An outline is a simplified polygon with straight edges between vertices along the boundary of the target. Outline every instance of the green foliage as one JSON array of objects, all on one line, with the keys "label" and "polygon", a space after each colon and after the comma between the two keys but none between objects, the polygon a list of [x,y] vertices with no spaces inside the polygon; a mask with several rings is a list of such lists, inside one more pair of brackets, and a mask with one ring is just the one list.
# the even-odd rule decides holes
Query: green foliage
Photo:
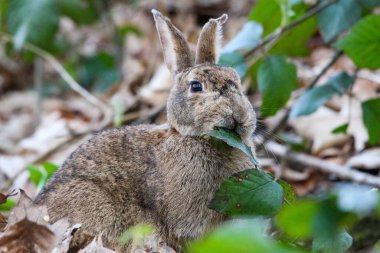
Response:
[{"label": "green foliage", "polygon": [[[271,54],[285,54],[289,56],[304,56],[309,54],[309,49],[307,43],[312,36],[316,33],[317,27],[316,18],[312,17],[294,28],[281,37],[273,47],[270,51]],[[292,11],[293,15],[289,17],[289,23],[303,16],[307,10],[307,6],[302,2],[293,6]]]},{"label": "green foliage", "polygon": [[0,204],[0,211],[10,211],[16,204],[17,203],[13,200],[8,198],[6,202],[2,204]]},{"label": "green foliage", "polygon": [[261,25],[255,22],[251,21],[248,21],[239,32],[237,35],[235,35],[233,39],[224,46],[222,50],[222,54],[235,52],[236,51],[241,51],[248,50],[252,48],[259,43],[260,40],[262,36],[263,29]]},{"label": "green foliage", "polygon": [[20,50],[27,41],[42,47],[49,47],[53,40],[58,27],[58,10],[54,0],[11,0],[8,5],[7,18],[9,29],[14,38],[15,49]]},{"label": "green foliage", "polygon": [[380,0],[359,0],[360,4],[365,7],[368,8],[373,8],[379,6],[380,6]]},{"label": "green foliage", "polygon": [[225,224],[219,227],[203,239],[191,243],[186,252],[193,253],[229,253],[234,252],[238,253],[249,252],[259,252],[282,253],[300,252],[299,250],[270,239],[264,235],[264,222],[257,219],[253,220],[246,219],[238,222],[233,222]]},{"label": "green foliage", "polygon": [[304,200],[296,203],[292,205],[285,206],[275,218],[276,223],[279,228],[287,235],[292,238],[298,238],[302,240],[306,239],[310,239],[312,237],[313,223],[313,219],[315,216],[318,209],[318,204],[314,201],[308,200]]},{"label": "green foliage", "polygon": [[332,97],[336,95],[343,95],[346,90],[351,86],[354,80],[353,77],[344,72],[341,72],[331,78],[328,82],[323,85],[315,87],[307,91],[300,97],[297,100],[293,105],[289,114],[289,117],[292,118],[310,114],[314,112],[327,101]]},{"label": "green foliage", "polygon": [[363,121],[368,131],[369,137],[369,143],[374,145],[375,144],[379,142],[380,138],[380,98],[378,98],[374,99],[368,100],[362,103]]},{"label": "green foliage", "polygon": [[[249,19],[261,23],[264,29],[264,35],[274,32],[278,28],[301,17],[307,10],[307,5],[301,1],[290,1],[268,0],[259,0],[249,15]],[[280,38],[270,51],[271,54],[287,54],[290,56],[300,56],[307,55],[309,51],[306,44],[309,39],[316,31],[316,22],[315,18],[310,18],[293,29]]]},{"label": "green foliage", "polygon": [[84,86],[88,86],[92,85],[96,89],[100,91],[105,91],[107,90],[120,79],[120,72],[117,65],[116,59],[111,55],[105,52],[100,52],[95,55],[88,57],[83,57],[81,60],[82,64],[78,71],[78,79]]},{"label": "green foliage", "polygon": [[121,96],[114,96],[111,101],[111,104],[114,111],[114,121],[113,119],[114,126],[118,128],[121,127],[123,122],[125,109],[123,99]]},{"label": "green foliage", "polygon": [[351,247],[353,240],[351,236],[345,231],[341,231],[341,232],[337,234],[332,237],[328,237],[328,238],[322,236],[318,236],[313,240],[312,251],[314,253],[324,252],[325,253],[342,253],[344,252]]},{"label": "green foliage", "polygon": [[313,252],[344,252],[352,245],[352,238],[344,229],[349,228],[359,217],[363,217],[372,213],[376,210],[378,202],[378,194],[370,190],[370,187],[360,185],[342,184],[337,187],[330,195],[317,199],[301,200],[283,208],[275,218],[275,222],[278,228],[288,237],[292,240],[296,238],[299,240],[313,240],[312,248]]},{"label": "green foliage", "polygon": [[66,16],[70,18],[77,24],[88,24],[92,23],[98,19],[99,18],[99,14],[96,9],[97,0],[60,0],[55,2],[60,11],[60,14]]},{"label": "green foliage", "polygon": [[256,4],[249,15],[249,20],[255,21],[259,23],[263,26],[263,36],[267,35],[272,32],[280,25],[281,21],[281,16],[282,16],[280,7],[276,0],[258,0]]},{"label": "green foliage", "polygon": [[294,64],[287,61],[286,56],[277,55],[266,58],[264,62],[260,66],[258,72],[258,86],[260,91],[262,95],[261,116],[265,117],[274,115],[275,113],[285,105],[289,98],[292,91],[297,88],[298,83],[297,80],[296,68]]},{"label": "green foliage", "polygon": [[27,169],[29,173],[30,179],[36,187],[38,192],[41,190],[48,180],[59,167],[59,166],[56,165],[51,163],[46,162],[44,163],[43,163],[41,167],[39,167],[35,165],[28,165]]},{"label": "green foliage", "polygon": [[231,53],[226,53],[221,55],[219,60],[219,64],[222,66],[225,66],[234,68],[237,72],[239,74],[240,78],[243,78],[244,77],[246,73],[248,68],[246,63],[244,62],[244,58],[242,53],[238,52],[235,52]]},{"label": "green foliage", "polygon": [[221,140],[225,142],[230,146],[239,149],[244,153],[245,153],[250,160],[253,164],[258,165],[258,163],[252,152],[251,148],[244,143],[241,139],[239,135],[238,135],[232,131],[224,128],[216,128],[216,129],[210,132],[208,135]]},{"label": "green foliage", "polygon": [[362,11],[360,3],[356,0],[338,0],[337,2],[328,7],[317,15],[317,19],[319,28],[321,32],[323,38],[325,42],[329,42],[342,32],[348,29],[356,23],[361,17]]},{"label": "green foliage", "polygon": [[350,33],[344,38],[337,43],[337,47],[343,50],[354,62],[358,67],[363,68],[375,69],[380,68],[380,33],[378,32],[380,29],[380,15],[372,15],[365,18],[356,24]]},{"label": "green foliage", "polygon": [[135,241],[143,240],[144,237],[151,235],[154,231],[154,229],[152,225],[148,224],[139,224],[130,228],[126,231],[120,236],[119,241],[122,244],[127,244],[130,240]]},{"label": "green foliage", "polygon": [[250,169],[235,174],[223,182],[220,188],[216,193],[213,199],[209,204],[209,207],[219,212],[229,216],[244,215],[259,215],[272,216],[278,212],[282,205],[284,197],[284,193],[281,185],[276,182],[271,175],[263,171],[255,169]]},{"label": "green foliage", "polygon": [[261,38],[262,34],[262,29],[261,25],[251,21],[246,23],[242,29],[223,49],[219,60],[219,64],[223,66],[227,66],[232,67],[236,70],[241,78],[243,78],[247,71],[247,65],[244,61],[243,52],[253,48],[253,47],[257,45]]},{"label": "green foliage", "polygon": [[9,32],[14,36],[14,44],[16,50],[20,50],[27,41],[49,51],[54,50],[55,46],[55,36],[58,29],[59,16],[66,16],[70,18],[78,24],[88,24],[94,22],[99,18],[99,14],[96,9],[96,0],[32,0],[13,0],[9,2],[7,12],[7,20]]},{"label": "green foliage", "polygon": [[290,205],[296,201],[297,199],[297,197],[294,190],[293,186],[286,182],[285,180],[280,179],[276,181],[278,182],[276,183],[280,184],[284,192],[284,199],[285,203]]},{"label": "green foliage", "polygon": [[[240,215],[263,215],[270,216],[275,214],[281,207],[284,201],[288,204],[292,203],[296,200],[296,196],[291,185],[282,180],[276,182],[272,176],[259,169],[247,169],[247,170],[237,173],[224,181],[212,200],[209,204],[209,207],[224,214],[233,216]],[[230,130],[222,128],[217,128],[209,134],[212,137],[223,141],[232,147],[237,148],[244,152],[250,159],[253,163],[257,165],[257,161],[253,155],[251,149],[245,144],[242,141],[238,135]]]},{"label": "green foliage", "polygon": [[349,125],[350,124],[346,123],[342,125],[337,127],[331,131],[333,132],[331,133],[337,134],[341,133],[346,134],[347,132],[347,130]]}]

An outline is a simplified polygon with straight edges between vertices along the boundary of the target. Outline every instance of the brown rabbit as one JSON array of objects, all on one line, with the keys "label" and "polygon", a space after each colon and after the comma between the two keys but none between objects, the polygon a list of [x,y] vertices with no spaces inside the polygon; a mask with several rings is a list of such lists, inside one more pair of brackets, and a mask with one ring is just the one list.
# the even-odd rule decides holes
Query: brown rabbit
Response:
[{"label": "brown rabbit", "polygon": [[253,166],[243,153],[236,149],[220,150],[205,135],[216,127],[223,127],[235,130],[247,144],[251,145],[251,136],[255,130],[256,120],[254,111],[246,96],[242,92],[239,76],[233,69],[216,65],[219,45],[221,41],[221,27],[228,18],[225,14],[217,19],[211,19],[203,28],[197,45],[195,65],[188,45],[180,31],[164,16],[156,10],[152,10],[167,65],[172,74],[174,84],[167,103],[168,127],[151,125],[129,126],[122,128],[103,131],[82,145],[68,158],[35,200],[35,204],[46,204],[52,221],[67,217],[71,223],[81,223],[83,230],[92,235],[102,234],[104,243],[123,252],[132,251],[130,247],[119,247],[116,242],[121,233],[134,225],[141,223],[149,223],[154,226],[158,235],[177,251],[182,251],[185,242],[199,237],[224,219],[224,216],[206,207],[223,180],[235,173]]}]

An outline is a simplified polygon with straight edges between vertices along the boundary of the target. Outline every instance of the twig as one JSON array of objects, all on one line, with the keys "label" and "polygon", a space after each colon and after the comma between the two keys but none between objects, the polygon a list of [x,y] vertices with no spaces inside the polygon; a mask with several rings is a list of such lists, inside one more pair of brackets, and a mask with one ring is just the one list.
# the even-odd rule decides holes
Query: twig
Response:
[{"label": "twig", "polygon": [[272,141],[265,144],[266,148],[274,154],[282,158],[307,166],[309,166],[327,173],[333,174],[337,176],[342,179],[347,179],[351,180],[355,182],[367,184],[375,186],[380,188],[380,177],[378,177],[365,173],[359,171],[347,166],[338,165],[313,156],[301,153],[296,153],[291,151],[285,146]]},{"label": "twig", "polygon": [[[42,49],[30,43],[26,42],[23,47],[23,48],[36,54],[51,64],[51,65],[57,72],[61,77],[71,88],[85,99],[91,104],[95,106],[100,109],[103,115],[103,120],[100,128],[107,124],[112,118],[113,112],[111,108],[106,104],[93,95],[83,88],[80,84],[76,82],[73,78],[65,69],[54,56]],[[6,34],[1,34],[2,38],[6,41],[12,42],[14,41],[13,37]]]},{"label": "twig", "polygon": [[332,67],[343,54],[343,52],[342,51],[338,51],[336,52],[335,52],[333,57],[328,63],[320,72],[313,80],[307,88],[308,90],[313,88],[317,83],[322,76]]},{"label": "twig", "polygon": [[255,53],[257,51],[264,47],[267,44],[278,37],[290,30],[291,30],[308,19],[312,17],[318,13],[322,11],[329,6],[335,3],[338,0],[329,0],[317,5],[309,10],[306,14],[294,21],[290,23],[282,28],[278,29],[266,37],[257,45],[252,49],[248,51],[244,54],[244,58],[245,60]]}]

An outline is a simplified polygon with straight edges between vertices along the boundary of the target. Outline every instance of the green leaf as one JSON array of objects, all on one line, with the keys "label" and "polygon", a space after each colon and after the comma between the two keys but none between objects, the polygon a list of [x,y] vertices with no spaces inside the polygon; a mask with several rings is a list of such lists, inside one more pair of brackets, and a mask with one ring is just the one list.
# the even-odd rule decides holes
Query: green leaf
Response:
[{"label": "green leaf", "polygon": [[348,88],[353,84],[354,78],[346,73],[342,72],[331,78],[328,82],[323,85],[315,87],[307,91],[296,100],[291,109],[289,115],[290,118],[293,118],[305,115],[308,115],[314,112],[327,101],[332,97],[336,95],[343,95]]},{"label": "green leaf", "polygon": [[282,189],[283,187],[284,195],[284,202],[289,205],[290,205],[296,202],[297,198],[296,194],[292,185],[286,182],[285,180],[280,179],[276,181],[281,185]]},{"label": "green leaf", "polygon": [[123,98],[119,95],[117,95],[117,94],[113,96],[111,100],[111,105],[114,111],[114,116],[113,123],[116,128],[117,128],[121,127],[123,122],[124,118],[125,109],[124,102]]},{"label": "green leaf", "polygon": [[10,211],[16,204],[17,203],[13,200],[8,198],[6,202],[0,205],[0,211]]},{"label": "green leaf", "polygon": [[82,59],[82,68],[80,69],[79,76],[80,82],[88,86],[93,85],[96,90],[102,91],[106,91],[114,84],[119,80],[120,74],[115,58],[111,55],[105,52],[100,52],[95,55],[90,57],[86,57]]},{"label": "green leaf", "polygon": [[219,227],[210,234],[199,240],[191,243],[186,252],[193,253],[249,253],[247,252],[258,253],[282,253],[299,252],[297,249],[284,246],[279,242],[270,239],[265,235],[263,225],[259,220],[251,220],[245,219],[238,222],[232,222],[226,223]]},{"label": "green leaf", "polygon": [[233,52],[241,50],[247,50],[251,49],[258,44],[262,36],[263,30],[262,26],[259,24],[253,21],[248,21],[243,27],[235,37],[229,42],[224,46],[221,52],[223,54],[233,53]]},{"label": "green leaf", "polygon": [[51,163],[47,162],[43,162],[45,163],[42,163],[42,166],[47,174],[47,178],[48,180],[59,167],[58,165]]},{"label": "green leaf", "polygon": [[361,6],[357,0],[338,0],[337,2],[328,7],[317,15],[317,22],[323,38],[325,42],[329,42],[342,32],[348,29],[353,25],[361,18],[361,14],[362,10]]},{"label": "green leaf", "polygon": [[379,142],[380,138],[380,98],[378,98],[374,99],[368,100],[362,103],[363,121],[365,126],[366,126],[369,136],[369,143],[373,145]]},{"label": "green leaf", "polygon": [[254,6],[254,7],[249,15],[249,20],[255,21],[259,23],[263,26],[264,33],[262,34],[265,36],[272,32],[278,27],[280,26],[281,20],[281,11],[280,7],[276,1],[274,0],[258,0]]},{"label": "green leaf", "polygon": [[4,0],[0,1],[0,30],[1,32],[4,28],[5,24],[5,17],[7,9],[8,4],[8,0]]},{"label": "green leaf", "polygon": [[[271,54],[285,54],[289,56],[305,56],[309,54],[309,49],[307,43],[312,36],[316,33],[317,27],[316,19],[317,18],[313,17],[300,24],[293,29],[283,35],[277,42],[270,51]],[[291,17],[290,21],[294,21],[304,15],[308,8],[303,2],[293,6],[292,10],[296,14]]]},{"label": "green leaf", "polygon": [[347,134],[347,131],[349,124],[347,123],[344,124],[339,126],[332,130],[332,133],[337,134],[341,133],[346,134]]},{"label": "green leaf", "polygon": [[38,186],[43,177],[43,174],[39,168],[33,165],[29,165],[27,168],[28,171],[30,176],[30,180],[33,182],[36,187]]},{"label": "green leaf", "polygon": [[58,20],[59,16],[57,10],[55,0],[11,0],[8,5],[7,18],[9,29],[14,38],[14,42],[16,50],[20,50],[26,42],[29,42],[37,45],[43,48],[49,47],[51,45],[58,27]]},{"label": "green leaf", "polygon": [[121,235],[119,239],[119,242],[124,245],[125,244],[127,244],[131,239],[132,241],[139,240],[143,240],[144,237],[151,235],[154,231],[154,229],[152,225],[148,224],[139,224],[130,228]]},{"label": "green leaf", "polygon": [[345,231],[343,231],[338,234],[332,237],[318,236],[313,240],[312,252],[315,253],[323,252],[324,253],[342,253],[344,252],[351,247],[353,240],[351,236]]},{"label": "green leaf", "polygon": [[361,68],[365,68],[374,69],[380,68],[380,31],[380,15],[372,15],[366,17],[356,24],[348,35],[338,42],[336,46],[341,49],[353,60],[357,67]]},{"label": "green leaf", "polygon": [[224,66],[231,67],[235,69],[241,78],[243,78],[244,77],[246,73],[248,68],[247,65],[244,60],[242,53],[238,52],[233,52],[235,53],[222,54],[219,60],[219,65]]},{"label": "green leaf", "polygon": [[264,62],[260,65],[258,73],[258,84],[259,90],[262,95],[261,116],[265,117],[274,115],[275,113],[285,105],[289,98],[292,91],[297,88],[298,83],[297,80],[296,68],[294,64],[287,61],[286,56],[276,55],[267,58]]},{"label": "green leaf", "polygon": [[239,149],[248,156],[248,157],[253,164],[258,165],[258,163],[252,152],[251,148],[242,141],[239,135],[238,135],[234,132],[228,129],[222,128],[216,128],[216,129],[210,132],[208,135],[221,140],[228,144],[230,146]]},{"label": "green leaf", "polygon": [[380,0],[359,0],[360,4],[365,7],[368,8],[373,8],[379,6],[380,6]]},{"label": "green leaf", "polygon": [[275,219],[277,225],[284,233],[292,238],[308,239],[312,237],[313,231],[313,221],[316,214],[318,210],[318,206],[317,202],[313,201],[300,201],[291,206],[285,206],[278,214]]},{"label": "green leaf", "polygon": [[137,25],[132,24],[128,24],[121,27],[120,27],[118,31],[121,37],[125,37],[129,35],[129,34],[133,34],[139,36],[137,37],[141,37],[145,34],[144,33]]},{"label": "green leaf", "polygon": [[100,16],[97,11],[96,6],[96,0],[58,0],[60,1],[56,1],[58,7],[61,14],[70,18],[77,24],[90,24],[96,21]]},{"label": "green leaf", "polygon": [[271,175],[266,173],[263,171],[255,169],[249,169],[235,174],[223,182],[219,190],[216,192],[214,197],[209,204],[210,208],[229,216],[238,215],[260,215],[271,216],[277,213],[282,206],[284,195],[281,185],[276,182]]}]

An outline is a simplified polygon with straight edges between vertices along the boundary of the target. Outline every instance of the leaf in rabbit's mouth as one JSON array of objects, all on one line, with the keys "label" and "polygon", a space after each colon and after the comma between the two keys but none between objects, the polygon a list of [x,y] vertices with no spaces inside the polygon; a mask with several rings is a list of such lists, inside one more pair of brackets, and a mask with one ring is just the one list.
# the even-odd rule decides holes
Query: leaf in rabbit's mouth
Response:
[{"label": "leaf in rabbit's mouth", "polygon": [[243,153],[245,153],[251,162],[257,166],[258,162],[254,156],[252,152],[250,147],[244,143],[238,134],[231,130],[225,128],[217,127],[215,129],[211,131],[208,135],[223,141],[229,145],[229,146],[240,149]]}]

